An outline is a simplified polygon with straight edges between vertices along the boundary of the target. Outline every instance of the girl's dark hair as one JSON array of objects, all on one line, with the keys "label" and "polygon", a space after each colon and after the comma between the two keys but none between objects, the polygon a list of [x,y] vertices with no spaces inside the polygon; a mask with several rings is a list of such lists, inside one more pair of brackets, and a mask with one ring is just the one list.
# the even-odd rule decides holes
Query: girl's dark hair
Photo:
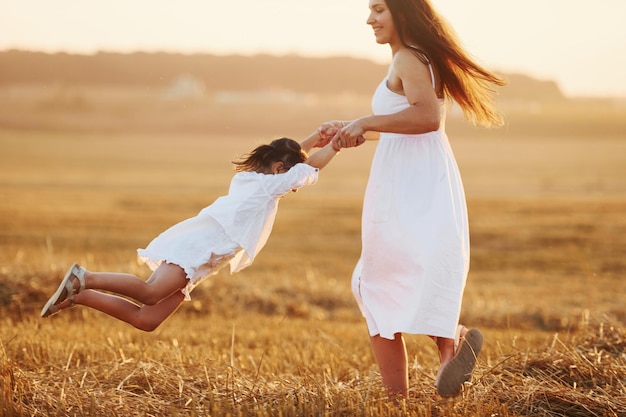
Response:
[{"label": "girl's dark hair", "polygon": [[426,65],[431,60],[440,76],[444,94],[458,103],[469,121],[488,126],[502,124],[502,117],[495,109],[493,98],[494,86],[501,86],[506,83],[499,77],[476,63],[463,49],[454,31],[437,13],[428,0],[385,0],[390,11],[399,36],[403,44],[408,47],[419,45],[428,59],[420,58]]},{"label": "girl's dark hair", "polygon": [[240,159],[233,162],[236,171],[240,172],[247,171],[252,171],[266,173],[270,170],[272,164],[276,162],[283,162],[286,171],[298,163],[302,163],[306,161],[308,157],[298,142],[292,139],[285,137],[273,140],[270,144],[260,145],[251,152]]}]

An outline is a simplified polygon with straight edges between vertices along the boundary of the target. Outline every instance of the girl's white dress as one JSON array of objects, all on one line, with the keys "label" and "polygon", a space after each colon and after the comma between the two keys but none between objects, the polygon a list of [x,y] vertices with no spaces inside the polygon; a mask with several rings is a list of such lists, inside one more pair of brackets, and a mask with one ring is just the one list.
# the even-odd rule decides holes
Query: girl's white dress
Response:
[{"label": "girl's white dress", "polygon": [[[362,222],[362,253],[352,276],[352,288],[371,335],[392,339],[397,332],[454,338],[469,266],[469,235],[466,203],[460,174],[444,129],[445,103],[441,99],[442,122],[440,130],[416,135],[381,133],[373,161],[364,199]],[[386,77],[378,87],[372,99],[373,114],[392,114],[407,108],[409,104],[405,96],[389,91]]]},{"label": "girl's white dress", "polygon": [[223,267],[230,263],[231,273],[237,272],[251,264],[256,256],[266,243],[273,226],[280,198],[291,191],[318,182],[318,169],[306,164],[297,164],[286,172],[281,174],[264,174],[253,172],[239,172],[232,178],[228,194],[219,198],[212,204],[201,210],[197,216],[185,220],[169,228],[157,237],[144,249],[137,249],[139,259],[147,264],[153,271],[163,262],[179,265],[185,270],[189,283],[183,292],[189,301],[192,289],[208,276],[216,273]]}]

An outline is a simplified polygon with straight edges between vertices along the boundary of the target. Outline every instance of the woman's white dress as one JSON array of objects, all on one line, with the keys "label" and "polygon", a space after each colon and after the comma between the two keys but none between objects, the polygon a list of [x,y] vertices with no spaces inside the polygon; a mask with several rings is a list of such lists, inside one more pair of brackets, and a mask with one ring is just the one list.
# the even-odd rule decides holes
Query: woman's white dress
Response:
[{"label": "woman's white dress", "polygon": [[[362,253],[353,273],[352,288],[371,335],[391,339],[399,332],[454,338],[460,312],[462,297],[469,268],[469,235],[466,202],[460,174],[445,131],[445,103],[441,99],[442,123],[438,131],[415,135],[382,133],[373,160],[364,199],[362,219]],[[386,77],[378,87],[372,99],[373,114],[393,114],[409,106],[406,97],[388,90]]]},{"label": "woman's white dress", "polygon": [[300,162],[282,174],[265,174],[254,172],[239,172],[232,178],[228,193],[200,211],[197,215],[174,225],[152,240],[146,248],[137,250],[139,259],[147,264],[153,271],[163,262],[175,264],[183,268],[190,282],[183,291],[188,301],[193,289],[208,276],[216,273],[223,267],[230,264],[231,273],[237,272],[251,264],[256,256],[267,242],[273,226],[280,198],[291,191],[317,182],[319,169]]}]

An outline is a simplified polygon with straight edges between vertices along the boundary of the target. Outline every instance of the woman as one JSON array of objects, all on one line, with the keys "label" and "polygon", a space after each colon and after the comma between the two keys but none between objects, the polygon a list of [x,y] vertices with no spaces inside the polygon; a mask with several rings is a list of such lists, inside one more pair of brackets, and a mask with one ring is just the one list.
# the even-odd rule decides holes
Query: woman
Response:
[{"label": "woman", "polygon": [[495,85],[503,85],[503,81],[474,62],[458,43],[453,32],[438,15],[427,0],[370,0],[368,24],[372,26],[377,43],[390,45],[392,61],[387,75],[378,87],[372,99],[373,114],[348,122],[326,122],[319,129],[321,136],[342,148],[358,146],[366,132],[380,132],[379,143],[373,161],[364,200],[362,224],[362,253],[354,272],[352,282],[353,291],[367,323],[373,350],[384,384],[392,395],[408,396],[408,367],[403,333],[430,335],[439,348],[440,366],[435,383],[440,396],[456,396],[470,376],[482,344],[482,336],[478,330],[458,326],[462,296],[469,267],[469,238],[466,203],[460,175],[444,129],[446,101],[455,100],[470,121],[487,126],[502,124],[501,118],[494,109],[491,94]]}]

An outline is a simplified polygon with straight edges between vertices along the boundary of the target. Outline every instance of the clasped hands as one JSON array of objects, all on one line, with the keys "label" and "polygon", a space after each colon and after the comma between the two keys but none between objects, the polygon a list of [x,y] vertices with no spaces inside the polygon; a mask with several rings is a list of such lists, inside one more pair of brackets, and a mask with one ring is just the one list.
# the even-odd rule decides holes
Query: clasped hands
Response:
[{"label": "clasped hands", "polygon": [[351,123],[335,120],[333,121],[325,122],[318,128],[318,132],[320,139],[315,146],[318,147],[322,147],[332,142],[333,149],[338,152],[343,148],[347,148],[359,146],[365,142],[364,132],[359,125],[358,120]]}]

